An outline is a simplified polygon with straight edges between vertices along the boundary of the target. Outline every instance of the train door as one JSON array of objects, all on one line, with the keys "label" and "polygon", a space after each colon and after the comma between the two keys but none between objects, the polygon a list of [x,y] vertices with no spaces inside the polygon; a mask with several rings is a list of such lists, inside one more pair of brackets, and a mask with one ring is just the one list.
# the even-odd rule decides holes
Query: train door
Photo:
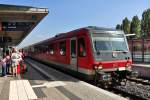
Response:
[{"label": "train door", "polygon": [[71,38],[70,43],[70,49],[71,47],[70,51],[71,49],[70,54],[70,61],[71,69],[75,70],[76,72],[78,70],[77,65],[77,49],[76,38]]}]

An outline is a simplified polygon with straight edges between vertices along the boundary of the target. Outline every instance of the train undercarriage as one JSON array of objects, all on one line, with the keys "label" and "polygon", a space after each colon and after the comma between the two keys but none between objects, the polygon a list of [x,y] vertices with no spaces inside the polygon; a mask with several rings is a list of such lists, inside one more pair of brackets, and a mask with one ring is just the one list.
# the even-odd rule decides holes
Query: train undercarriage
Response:
[{"label": "train undercarriage", "polygon": [[104,88],[109,88],[120,85],[126,85],[127,79],[129,77],[138,77],[138,72],[134,72],[131,70],[126,70],[120,71],[118,70],[109,72],[105,72],[102,70],[95,69],[94,81],[94,85],[95,83],[96,85],[101,87]]}]

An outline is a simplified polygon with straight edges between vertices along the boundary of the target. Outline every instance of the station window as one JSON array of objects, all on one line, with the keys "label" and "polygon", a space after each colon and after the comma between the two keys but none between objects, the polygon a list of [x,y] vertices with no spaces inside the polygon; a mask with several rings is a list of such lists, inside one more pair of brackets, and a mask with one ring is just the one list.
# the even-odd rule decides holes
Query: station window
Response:
[{"label": "station window", "polygon": [[60,55],[65,56],[66,54],[66,41],[62,41],[64,42],[60,42],[59,47],[60,51]]},{"label": "station window", "polygon": [[85,57],[86,55],[86,51],[84,38],[79,38],[78,41],[78,53],[79,57]]}]

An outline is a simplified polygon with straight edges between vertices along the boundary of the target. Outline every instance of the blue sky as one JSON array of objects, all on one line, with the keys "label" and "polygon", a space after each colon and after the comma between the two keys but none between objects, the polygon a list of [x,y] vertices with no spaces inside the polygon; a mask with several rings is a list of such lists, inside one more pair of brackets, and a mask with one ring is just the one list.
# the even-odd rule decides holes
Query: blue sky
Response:
[{"label": "blue sky", "polygon": [[0,0],[1,5],[2,4],[7,4],[20,5],[31,6],[48,8],[49,9],[49,13],[41,22],[24,40],[20,45],[20,47],[23,47],[48,38],[53,36],[58,33],[67,32],[81,27],[92,26],[109,27],[114,28],[116,24],[121,23],[123,18],[127,17],[131,20],[134,15],[138,15],[140,19],[142,15],[142,12],[148,8],[150,8],[150,1],[148,0]]}]

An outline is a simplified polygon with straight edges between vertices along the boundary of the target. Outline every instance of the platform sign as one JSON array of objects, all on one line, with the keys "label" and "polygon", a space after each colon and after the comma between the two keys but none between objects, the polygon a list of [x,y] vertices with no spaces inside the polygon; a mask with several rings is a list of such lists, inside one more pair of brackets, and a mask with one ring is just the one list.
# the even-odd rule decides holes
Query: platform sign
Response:
[{"label": "platform sign", "polygon": [[5,31],[25,31],[30,29],[34,24],[34,22],[2,22],[2,30]]}]

